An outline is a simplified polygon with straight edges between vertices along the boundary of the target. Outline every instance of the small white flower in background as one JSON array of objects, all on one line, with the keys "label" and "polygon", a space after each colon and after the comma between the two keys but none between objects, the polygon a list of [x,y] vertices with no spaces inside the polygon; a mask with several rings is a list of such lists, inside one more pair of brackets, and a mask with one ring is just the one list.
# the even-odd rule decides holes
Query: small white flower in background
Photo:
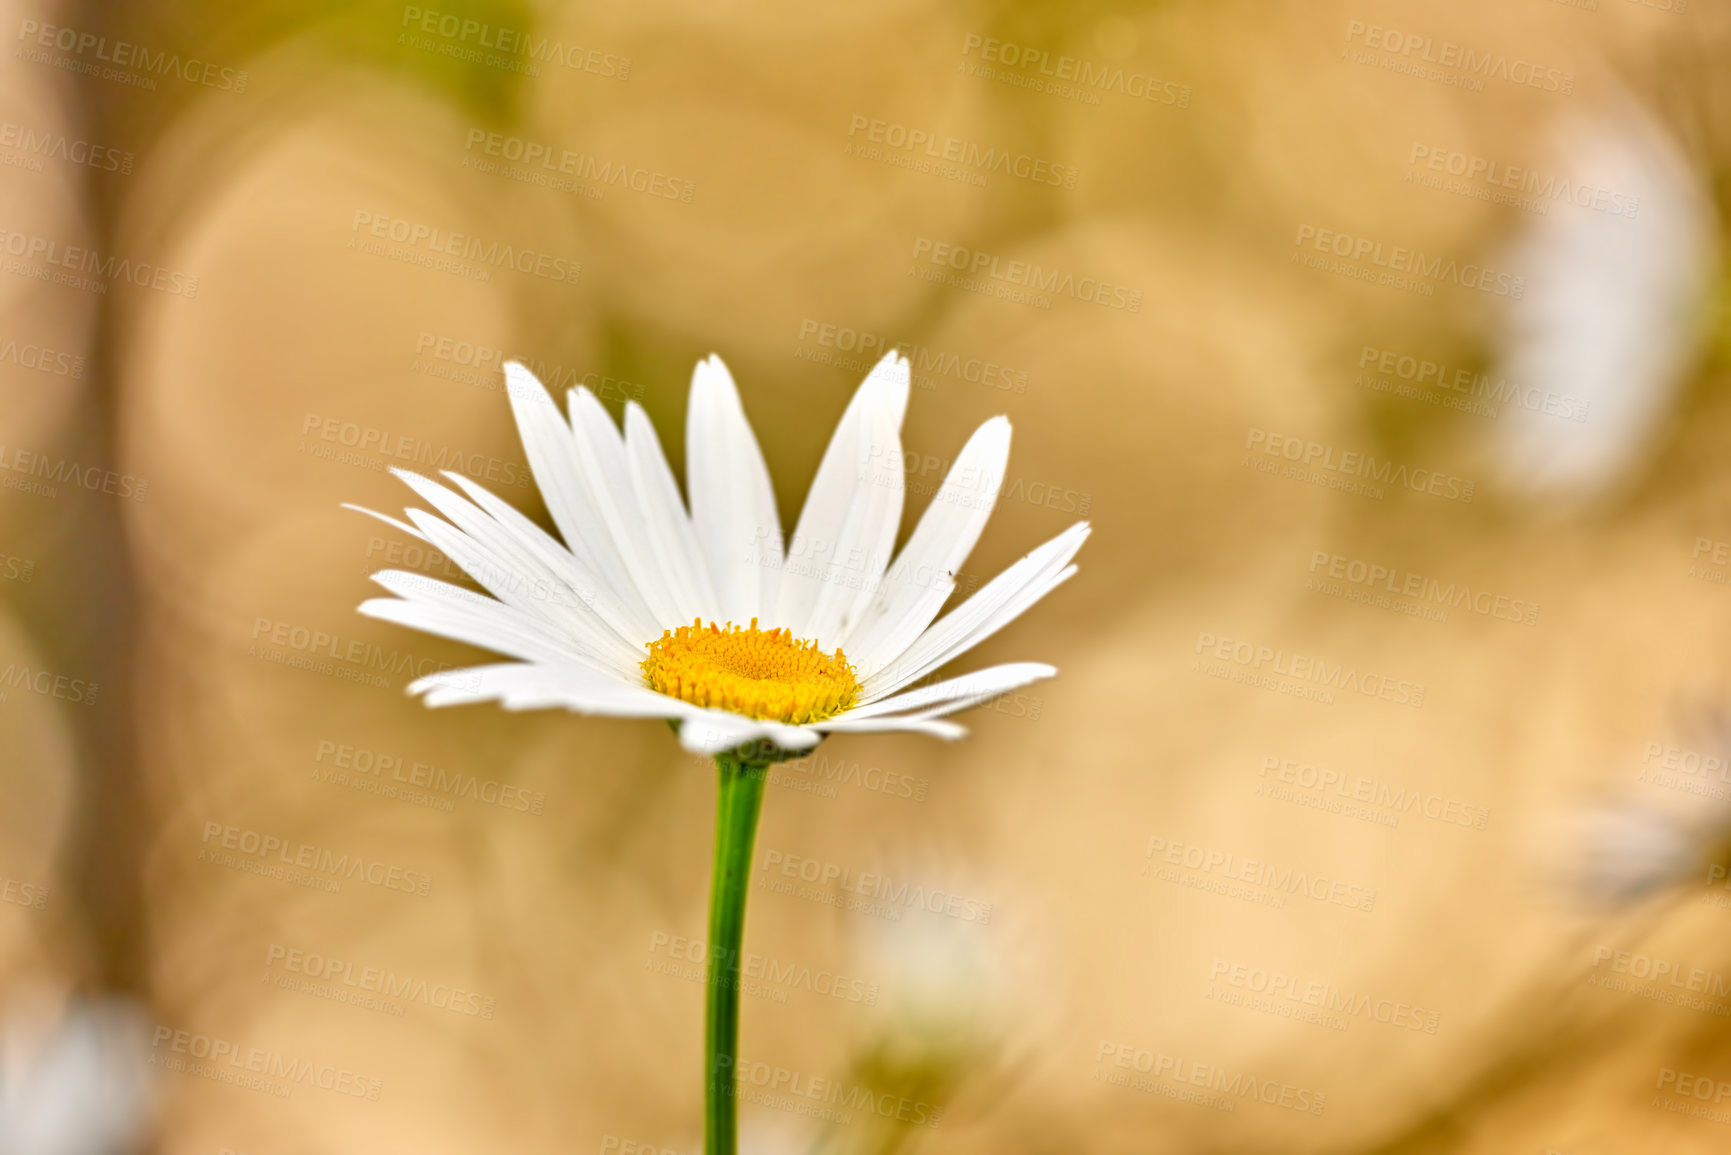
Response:
[{"label": "small white flower in background", "polygon": [[1005,983],[1001,961],[995,954],[1002,947],[979,925],[950,918],[916,918],[872,924],[862,932],[864,951],[861,969],[886,988],[886,1002],[902,1021],[901,1025],[920,1037],[940,1040],[971,1039],[1004,1018]]},{"label": "small white flower in background", "polygon": [[1011,662],[912,690],[913,685],[995,633],[1075,572],[1071,560],[1090,531],[1080,522],[1018,561],[941,619],[936,620],[997,499],[1008,459],[1010,425],[998,416],[974,433],[893,563],[905,489],[900,430],[909,392],[909,362],[892,352],[872,370],[851,400],[822,458],[790,544],[785,548],[769,474],[728,370],[716,356],[698,363],[691,386],[686,435],[688,508],[643,409],[626,404],[623,435],[587,388],[569,391],[567,420],[527,368],[507,364],[509,395],[531,470],[564,544],[463,475],[445,472],[457,491],[407,471],[393,471],[443,517],[410,508],[407,523],[362,509],[440,550],[494,596],[488,597],[416,574],[384,570],[373,579],[397,596],[366,601],[362,613],[510,655],[518,661],[433,674],[410,685],[431,707],[496,699],[509,709],[561,707],[584,713],[674,720],[687,749],[714,754],[757,742],[787,752],[809,749],[829,732],[912,731],[953,739],[966,731],[942,717],[1056,673],[1045,663]]},{"label": "small white flower in background", "polygon": [[1694,815],[1641,802],[1627,802],[1623,804],[1605,803],[1579,811],[1568,818],[1559,833],[1564,848],[1562,865],[1575,896],[1595,905],[1614,906],[1627,905],[1685,880],[1702,862],[1708,840]]},{"label": "small white flower in background", "polygon": [[[1598,907],[1623,907],[1680,884],[1705,881],[1711,857],[1731,836],[1731,798],[1717,790],[1708,775],[1716,764],[1723,768],[1731,739],[1731,718],[1715,692],[1689,694],[1677,703],[1671,724],[1683,745],[1709,754],[1696,756],[1700,779],[1688,777],[1695,771],[1684,771],[1682,783],[1668,771],[1611,789],[1596,800],[1581,804],[1546,823],[1544,855],[1550,871],[1576,899]],[[1660,748],[1650,743],[1650,754]]]},{"label": "small white flower in background", "polygon": [[134,1008],[122,1000],[73,999],[58,1016],[44,1004],[19,1001],[8,1008],[0,1032],[0,1151],[8,1155],[120,1155],[140,1148],[149,1090],[147,1026]]},{"label": "small white flower in background", "polygon": [[1496,376],[1523,387],[1524,398],[1504,401],[1496,426],[1503,474],[1522,491],[1577,505],[1614,488],[1639,464],[1701,345],[1717,251],[1714,216],[1702,176],[1662,125],[1627,97],[1623,102],[1589,117],[1572,115],[1557,122],[1557,170],[1542,175],[1568,181],[1568,190],[1588,203],[1576,204],[1566,195],[1545,201],[1549,210],[1520,231],[1500,262],[1527,281],[1520,299],[1506,299]]}]

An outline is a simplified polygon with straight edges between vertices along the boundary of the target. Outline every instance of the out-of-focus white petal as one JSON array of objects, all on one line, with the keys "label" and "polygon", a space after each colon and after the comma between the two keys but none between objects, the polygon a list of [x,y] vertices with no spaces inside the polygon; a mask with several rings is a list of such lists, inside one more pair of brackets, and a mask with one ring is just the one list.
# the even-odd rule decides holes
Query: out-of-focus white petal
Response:
[{"label": "out-of-focus white petal", "polygon": [[149,1108],[151,1078],[148,1021],[140,1010],[122,999],[75,999],[56,1023],[46,1021],[50,1012],[31,1006],[27,999],[16,999],[6,1009],[0,1034],[0,1150],[9,1155],[100,1155],[135,1150],[142,1141]]},{"label": "out-of-focus white petal", "polygon": [[1613,489],[1638,467],[1700,346],[1718,245],[1706,175],[1686,158],[1667,130],[1631,99],[1590,114],[1560,118],[1554,131],[1562,187],[1589,194],[1589,203],[1553,196],[1546,213],[1527,224],[1498,263],[1526,279],[1520,295],[1504,297],[1504,323],[1494,381],[1506,382],[1495,432],[1501,472],[1512,486],[1574,505]]}]

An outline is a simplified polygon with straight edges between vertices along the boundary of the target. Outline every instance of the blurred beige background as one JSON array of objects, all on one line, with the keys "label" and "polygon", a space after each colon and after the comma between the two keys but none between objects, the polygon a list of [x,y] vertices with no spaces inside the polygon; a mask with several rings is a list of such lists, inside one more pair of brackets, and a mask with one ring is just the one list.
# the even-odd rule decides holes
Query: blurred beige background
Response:
[{"label": "blurred beige background", "polygon": [[968,660],[1050,660],[1061,676],[970,714],[966,742],[843,736],[774,773],[758,838],[758,883],[805,859],[959,899],[864,912],[753,887],[746,940],[757,974],[743,1001],[744,1149],[754,1152],[1712,1152],[1731,1141],[1731,662],[1731,331],[1720,252],[1731,144],[1731,9],[1695,0],[1377,4],[814,4],[168,3],[6,4],[0,103],[0,1148],[25,1152],[699,1152],[701,980],[714,775],[658,725],[476,707],[429,712],[402,692],[414,675],[483,655],[355,614],[386,565],[456,578],[448,561],[338,506],[409,504],[387,468],[458,468],[545,523],[503,395],[502,360],[649,410],[678,471],[691,366],[714,351],[733,368],[789,520],[861,375],[890,346],[911,356],[910,515],[981,420],[1005,412],[1016,426],[1007,489],[963,580],[977,583],[1082,516],[1096,525],[1078,577]]}]

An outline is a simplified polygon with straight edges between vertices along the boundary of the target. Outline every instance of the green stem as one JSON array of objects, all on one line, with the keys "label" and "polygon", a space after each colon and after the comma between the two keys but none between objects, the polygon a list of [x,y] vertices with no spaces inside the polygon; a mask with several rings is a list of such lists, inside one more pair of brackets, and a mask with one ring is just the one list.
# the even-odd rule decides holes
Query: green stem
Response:
[{"label": "green stem", "polygon": [[766,767],[723,754],[716,757],[719,779],[715,847],[708,934],[705,1039],[706,1065],[705,1155],[737,1155],[736,1069],[738,1046],[740,956],[751,857],[764,786]]}]

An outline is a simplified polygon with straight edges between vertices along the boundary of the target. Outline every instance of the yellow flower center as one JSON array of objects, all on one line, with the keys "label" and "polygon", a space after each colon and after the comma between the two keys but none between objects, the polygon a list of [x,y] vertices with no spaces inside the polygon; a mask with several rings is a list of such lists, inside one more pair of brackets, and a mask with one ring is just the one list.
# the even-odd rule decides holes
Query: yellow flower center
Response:
[{"label": "yellow flower center", "polygon": [[816,641],[797,641],[787,629],[760,630],[754,617],[749,628],[694,624],[665,632],[659,640],[648,644],[649,656],[640,664],[649,685],[657,691],[701,707],[723,709],[754,718],[801,724],[823,720],[850,707],[859,689],[852,669],[839,647],[832,656],[819,649]]}]

